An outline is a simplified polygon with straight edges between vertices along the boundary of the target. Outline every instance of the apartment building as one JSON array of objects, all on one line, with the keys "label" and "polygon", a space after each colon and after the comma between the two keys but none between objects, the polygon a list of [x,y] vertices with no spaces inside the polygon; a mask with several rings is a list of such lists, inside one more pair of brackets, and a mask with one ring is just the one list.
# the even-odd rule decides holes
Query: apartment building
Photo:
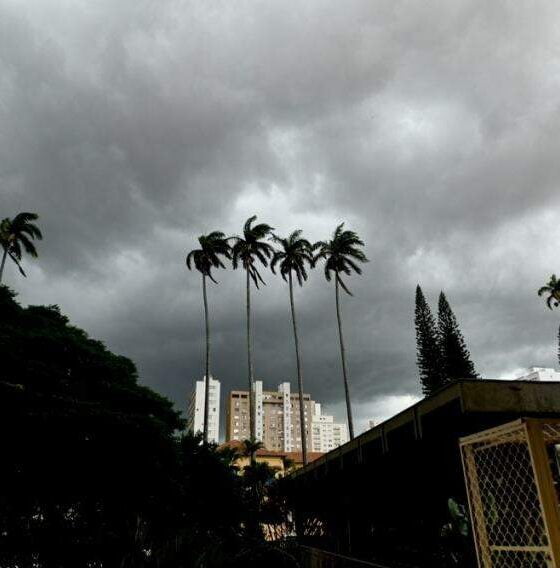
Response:
[{"label": "apartment building", "polygon": [[[262,381],[255,381],[254,389],[255,405],[255,430],[256,438],[261,441],[266,450],[281,452],[301,452],[302,445],[300,423],[300,402],[298,393],[293,393],[289,382],[282,382],[275,391],[264,391]],[[309,394],[304,393],[303,400],[308,452],[327,452],[347,442],[349,438],[346,424],[335,423],[333,416],[322,414],[321,405],[312,400]],[[227,403],[226,416],[226,441],[250,439],[249,420],[249,391],[231,391]]]},{"label": "apartment building", "polygon": [[[264,391],[262,381],[255,381],[254,387],[255,407],[255,430],[256,438],[262,441],[265,449],[270,450],[288,452],[301,452],[300,407],[299,394],[291,392],[290,382],[282,382],[276,391]],[[243,440],[250,438],[249,421],[249,391],[235,391],[230,392],[226,408],[226,440]],[[310,394],[303,394],[304,418],[307,436],[307,449],[311,452],[311,422],[315,403],[311,399]]]},{"label": "apartment building", "polygon": [[[200,381],[196,381],[194,388],[188,403],[187,412],[187,429],[192,432],[202,432],[204,427],[204,408],[206,377]],[[210,376],[210,382],[209,405],[208,428],[208,441],[218,443],[219,437],[220,415],[220,381]]]},{"label": "apartment building", "polygon": [[321,405],[315,402],[312,420],[311,452],[328,452],[337,447],[349,441],[348,430],[346,424],[338,423],[334,423],[334,417],[330,415],[326,415],[322,414]]}]

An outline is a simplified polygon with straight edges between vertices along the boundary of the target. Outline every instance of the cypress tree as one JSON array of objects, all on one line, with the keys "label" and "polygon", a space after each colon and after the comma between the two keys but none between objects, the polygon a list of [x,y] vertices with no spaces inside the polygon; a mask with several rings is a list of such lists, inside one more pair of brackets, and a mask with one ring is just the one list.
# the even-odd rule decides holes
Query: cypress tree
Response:
[{"label": "cypress tree", "polygon": [[442,291],[439,298],[438,311],[439,342],[443,360],[443,364],[444,374],[447,381],[463,378],[480,378],[476,372],[464,339],[459,327],[457,320],[450,306],[444,293]]},{"label": "cypress tree", "polygon": [[415,318],[416,337],[417,347],[417,363],[423,394],[429,395],[442,386],[445,382],[445,376],[443,372],[442,357],[440,347],[438,343],[438,332],[434,318],[420,286],[418,285],[416,289]]}]

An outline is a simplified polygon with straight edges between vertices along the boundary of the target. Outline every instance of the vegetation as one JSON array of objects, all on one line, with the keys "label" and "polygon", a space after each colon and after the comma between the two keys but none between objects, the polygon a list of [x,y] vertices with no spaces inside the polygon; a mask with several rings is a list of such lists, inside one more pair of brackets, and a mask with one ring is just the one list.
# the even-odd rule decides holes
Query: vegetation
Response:
[{"label": "vegetation", "polygon": [[420,286],[418,285],[416,289],[416,297],[415,320],[417,347],[417,362],[423,394],[429,395],[444,385],[446,380],[443,370],[443,360],[440,345],[438,339],[438,330],[434,318]]},{"label": "vegetation", "polygon": [[357,247],[363,247],[364,243],[354,231],[344,230],[344,223],[338,225],[330,241],[322,241],[316,244],[319,251],[315,258],[315,262],[320,259],[325,260],[324,271],[327,282],[331,280],[334,273],[336,307],[343,377],[350,439],[354,438],[354,432],[348,376],[343,335],[339,296],[339,289],[342,288],[347,294],[352,295],[342,279],[343,274],[350,275],[354,272],[358,274],[362,274],[361,267],[356,263],[363,263],[368,261],[364,253]]},{"label": "vegetation", "polygon": [[32,241],[35,239],[42,240],[42,234],[40,229],[32,222],[38,220],[38,215],[34,213],[24,212],[17,214],[13,219],[5,218],[0,222],[0,244],[3,250],[0,266],[0,284],[2,280],[7,258],[8,257],[15,263],[18,268],[20,273],[25,277],[26,275],[21,265],[21,261],[23,254],[23,250],[32,257],[36,258],[38,256],[37,251]]},{"label": "vegetation", "polygon": [[416,287],[415,325],[416,329],[417,351],[417,362],[423,393],[428,396],[451,381],[462,378],[478,378],[464,339],[456,318],[443,291],[440,295],[438,307],[438,322],[437,327],[431,311],[420,286]]},{"label": "vegetation", "polygon": [[302,449],[302,460],[304,465],[308,463],[307,458],[307,439],[304,412],[303,388],[298,335],[293,290],[293,276],[295,276],[300,287],[308,277],[306,265],[312,267],[314,263],[313,252],[314,246],[307,240],[301,237],[302,231],[297,229],[286,238],[274,237],[274,241],[281,246],[280,250],[275,251],[271,264],[272,272],[279,265],[281,277],[289,283],[289,294],[294,337],[299,398],[301,443]]},{"label": "vegetation", "polygon": [[257,265],[257,261],[266,266],[273,253],[273,247],[263,240],[271,235],[273,228],[265,223],[253,225],[257,217],[253,215],[244,223],[243,236],[232,237],[234,243],[232,247],[232,258],[233,268],[237,269],[240,265],[246,272],[246,316],[247,338],[248,373],[249,400],[250,414],[249,420],[250,426],[250,439],[256,440],[254,414],[255,409],[253,388],[254,384],[254,374],[252,350],[251,321],[251,279],[258,290],[259,284],[265,284]]},{"label": "vegetation", "polygon": [[[256,489],[249,485],[257,475],[240,476],[233,466],[231,454],[218,452],[213,444],[201,444],[201,437],[180,433],[183,423],[170,401],[138,383],[136,368],[129,359],[113,354],[100,342],[89,338],[85,332],[71,325],[56,306],[20,306],[9,289],[0,285],[0,443],[3,451],[0,472],[0,566],[28,568],[74,568],[99,567],[170,568],[251,566],[264,559],[279,558],[285,567],[290,559],[266,543],[256,528],[269,519],[267,491],[274,492],[274,479],[262,480]],[[246,504],[257,495],[262,500],[261,506]],[[282,510],[273,509],[279,520]]]},{"label": "vegetation", "polygon": [[456,318],[450,306],[444,293],[442,291],[439,297],[438,312],[439,341],[442,355],[444,375],[447,381],[451,381],[463,378],[478,378],[464,339]]},{"label": "vegetation", "polygon": [[207,235],[200,236],[198,240],[201,248],[191,251],[186,258],[186,264],[189,270],[195,268],[201,273],[202,277],[203,300],[204,306],[206,351],[205,354],[205,392],[203,422],[203,439],[205,443],[208,441],[208,424],[210,389],[210,333],[207,294],[207,278],[211,279],[214,283],[217,283],[212,275],[212,268],[226,268],[220,257],[231,258],[231,253],[229,245],[225,236],[222,232],[215,231]]},{"label": "vegetation", "polygon": [[547,284],[541,287],[538,291],[538,295],[541,296],[546,295],[546,303],[548,308],[552,310],[554,307],[558,307],[560,304],[560,281],[555,274],[552,274]]},{"label": "vegetation", "polygon": [[[560,281],[555,274],[552,274],[547,284],[541,287],[538,291],[538,296],[546,296],[546,305],[551,310],[560,306]],[[557,354],[559,365],[560,363],[560,329],[559,327],[558,338],[558,350]]]}]

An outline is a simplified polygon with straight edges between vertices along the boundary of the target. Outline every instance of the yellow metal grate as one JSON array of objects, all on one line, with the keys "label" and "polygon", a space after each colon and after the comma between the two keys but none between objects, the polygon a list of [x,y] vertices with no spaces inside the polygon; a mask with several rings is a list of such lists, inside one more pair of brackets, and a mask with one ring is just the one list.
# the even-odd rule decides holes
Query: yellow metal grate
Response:
[{"label": "yellow metal grate", "polygon": [[560,441],[560,424],[533,420],[522,420],[462,439],[461,445],[473,530],[480,568],[560,568],[554,546],[560,542],[559,526],[558,473],[558,445]]}]

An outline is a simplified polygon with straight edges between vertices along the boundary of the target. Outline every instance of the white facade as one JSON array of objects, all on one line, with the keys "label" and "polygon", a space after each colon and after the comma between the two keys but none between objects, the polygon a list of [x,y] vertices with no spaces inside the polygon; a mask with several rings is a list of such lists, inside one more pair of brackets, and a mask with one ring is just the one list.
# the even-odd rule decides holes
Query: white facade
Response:
[{"label": "white facade", "polygon": [[263,440],[264,433],[263,414],[263,381],[254,381],[253,387],[254,401],[254,408],[255,414],[254,418],[255,430],[255,434],[256,440]]},{"label": "white facade", "polygon": [[[195,388],[192,394],[187,412],[187,429],[195,433],[203,431],[204,425],[204,408],[206,377],[204,379],[195,383]],[[219,438],[220,414],[220,382],[211,376],[210,381],[209,406],[208,423],[208,441],[218,443]]]},{"label": "white facade", "polygon": [[515,379],[515,380],[534,381],[560,381],[560,373],[554,369],[550,368],[536,367],[532,367],[528,369],[528,373],[522,376]]},{"label": "white facade", "polygon": [[289,382],[283,382],[278,387],[278,392],[283,394],[283,406],[282,410],[283,414],[283,424],[284,446],[284,451],[288,452],[293,450],[292,432],[293,428],[291,420],[292,411],[291,410],[291,391]]},{"label": "white facade", "polygon": [[311,446],[313,452],[327,452],[349,441],[347,426],[344,424],[334,422],[333,416],[322,414],[321,405],[316,402],[312,422],[312,441]]}]

